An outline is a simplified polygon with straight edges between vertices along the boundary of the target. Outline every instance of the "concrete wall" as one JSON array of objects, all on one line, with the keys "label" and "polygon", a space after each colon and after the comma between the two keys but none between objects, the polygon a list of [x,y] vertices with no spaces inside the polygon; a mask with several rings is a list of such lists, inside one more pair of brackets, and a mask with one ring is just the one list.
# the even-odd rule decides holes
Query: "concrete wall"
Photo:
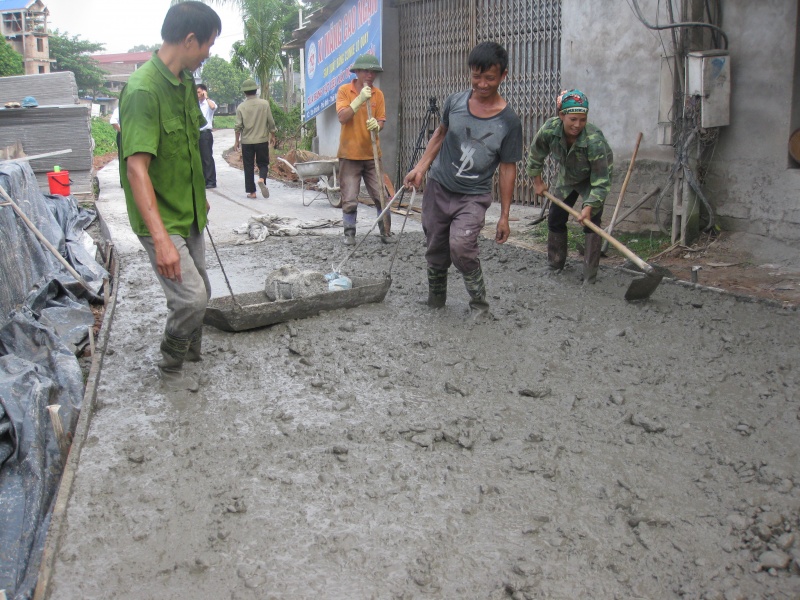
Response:
[{"label": "concrete wall", "polygon": [[[787,146],[793,119],[792,101],[799,69],[796,63],[798,0],[762,0],[754,3],[723,0],[724,28],[730,42],[732,93],[730,126],[722,128],[706,184],[706,196],[715,208],[722,228],[749,232],[800,245],[800,169],[790,168]],[[671,48],[670,31],[652,32],[637,20],[627,2],[586,2],[582,0],[562,0],[562,85],[582,89],[590,98],[590,119],[604,131],[616,155],[615,191],[619,189],[639,130],[645,135],[637,159],[671,164],[673,160],[672,147],[658,145],[659,76],[662,45]],[[638,0],[648,21],[668,23],[659,0]],[[664,185],[666,177],[660,178],[658,168],[644,169],[656,175],[642,175],[637,167],[633,178],[634,186]]]},{"label": "concrete wall", "polygon": [[[375,86],[382,90],[385,97],[387,121],[380,135],[383,168],[396,186],[395,177],[397,170],[397,127],[399,111],[399,39],[398,10],[388,6],[388,2],[383,3],[383,13],[382,67],[385,71],[376,78]],[[330,105],[316,117],[319,154],[333,157],[337,154],[339,142],[340,126],[334,105]]]}]

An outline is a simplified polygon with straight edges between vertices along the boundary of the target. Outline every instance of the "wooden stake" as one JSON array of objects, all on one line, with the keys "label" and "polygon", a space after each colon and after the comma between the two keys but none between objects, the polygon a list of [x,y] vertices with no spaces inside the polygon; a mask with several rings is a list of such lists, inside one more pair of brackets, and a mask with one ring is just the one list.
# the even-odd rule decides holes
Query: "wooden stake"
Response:
[{"label": "wooden stake", "polygon": [[[384,182],[380,166],[377,145],[378,135],[376,131],[369,131],[370,135],[376,172],[379,189],[380,209],[383,210],[386,205],[384,190]],[[390,235],[390,217],[387,211],[383,217],[384,232],[386,236]],[[367,100],[366,104],[368,119],[372,119],[371,101]]]},{"label": "wooden stake", "polygon": [[63,424],[58,413],[61,405],[50,405],[48,408],[53,428],[58,444],[62,458],[62,460],[66,460],[68,449],[66,439],[63,428]]}]

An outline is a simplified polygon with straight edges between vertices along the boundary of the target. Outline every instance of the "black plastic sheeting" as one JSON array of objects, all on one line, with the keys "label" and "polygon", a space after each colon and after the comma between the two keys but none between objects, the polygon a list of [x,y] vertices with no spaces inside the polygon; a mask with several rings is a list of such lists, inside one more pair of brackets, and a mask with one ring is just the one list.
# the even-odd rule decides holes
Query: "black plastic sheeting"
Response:
[{"label": "black plastic sheeting", "polygon": [[0,410],[0,586],[12,600],[28,600],[33,596],[50,518],[63,467],[63,463],[47,407],[58,403],[64,430],[71,436],[78,418],[84,393],[84,379],[75,353],[88,342],[88,329],[95,323],[89,302],[97,303],[106,271],[80,243],[85,229],[94,219],[94,213],[79,207],[73,197],[41,195],[32,172],[26,163],[0,165],[0,184],[42,233],[93,289],[86,291],[42,244],[8,205],[0,206],[0,266],[3,282],[0,286]]}]

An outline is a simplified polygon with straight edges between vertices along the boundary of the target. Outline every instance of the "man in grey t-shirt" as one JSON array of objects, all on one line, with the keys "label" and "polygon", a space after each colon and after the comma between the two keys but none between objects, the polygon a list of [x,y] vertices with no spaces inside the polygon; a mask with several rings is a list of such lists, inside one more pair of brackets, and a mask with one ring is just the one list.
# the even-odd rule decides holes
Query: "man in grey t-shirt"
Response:
[{"label": "man in grey t-shirt", "polygon": [[492,201],[492,178],[499,165],[501,214],[496,231],[496,241],[503,244],[510,235],[509,215],[516,174],[516,164],[522,157],[522,130],[519,118],[498,92],[498,88],[507,75],[508,55],[503,47],[493,42],[483,42],[474,48],[468,58],[472,89],[454,94],[447,99],[443,108],[442,121],[429,142],[420,160],[404,179],[406,187],[420,187],[426,170],[431,169],[423,196],[422,221],[427,243],[426,255],[429,290],[427,305],[434,308],[444,307],[446,301],[447,275],[451,263],[463,275],[472,310],[486,312],[489,307],[479,258],[478,237],[485,223],[485,214]]}]

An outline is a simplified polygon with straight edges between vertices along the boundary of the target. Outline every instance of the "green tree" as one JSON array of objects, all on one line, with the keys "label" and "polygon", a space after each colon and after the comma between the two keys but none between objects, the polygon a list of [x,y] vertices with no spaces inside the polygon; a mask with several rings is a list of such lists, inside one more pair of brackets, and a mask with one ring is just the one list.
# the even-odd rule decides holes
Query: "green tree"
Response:
[{"label": "green tree", "polygon": [[[232,46],[231,62],[235,67],[251,72],[261,84],[261,98],[268,98],[272,70],[280,69],[283,76],[286,66],[285,57],[282,58],[280,48],[296,26],[298,20],[297,16],[301,5],[295,0],[202,0],[207,3],[221,5],[234,4],[239,6],[244,23],[244,40],[235,42]],[[172,6],[179,3],[183,0],[171,0]]]},{"label": "green tree", "polygon": [[51,71],[70,71],[74,74],[79,93],[89,93],[95,97],[101,91],[107,92],[105,88],[105,78],[106,72],[102,70],[97,62],[87,54],[104,50],[105,45],[80,39],[80,34],[70,37],[67,31],[63,33],[56,30],[51,32],[49,40],[50,52],[50,58],[56,60],[51,65]]},{"label": "green tree", "polygon": [[287,23],[296,13],[296,6],[289,0],[239,0],[244,24],[244,40],[233,44],[231,61],[234,66],[251,71],[261,83],[261,98],[269,98],[269,85],[273,69],[282,67],[280,50],[283,43],[284,30]]},{"label": "green tree", "polygon": [[23,57],[18,53],[3,38],[0,47],[0,76],[23,75],[25,71],[24,70]]},{"label": "green tree", "polygon": [[203,82],[207,85],[209,92],[209,97],[217,103],[230,104],[243,97],[240,89],[241,83],[248,77],[247,73],[235,67],[229,62],[217,56],[212,56],[203,63],[201,75]]},{"label": "green tree", "polygon": [[161,43],[149,44],[151,45],[140,44],[135,46],[128,51],[128,53],[149,52],[154,52],[161,48]]}]

